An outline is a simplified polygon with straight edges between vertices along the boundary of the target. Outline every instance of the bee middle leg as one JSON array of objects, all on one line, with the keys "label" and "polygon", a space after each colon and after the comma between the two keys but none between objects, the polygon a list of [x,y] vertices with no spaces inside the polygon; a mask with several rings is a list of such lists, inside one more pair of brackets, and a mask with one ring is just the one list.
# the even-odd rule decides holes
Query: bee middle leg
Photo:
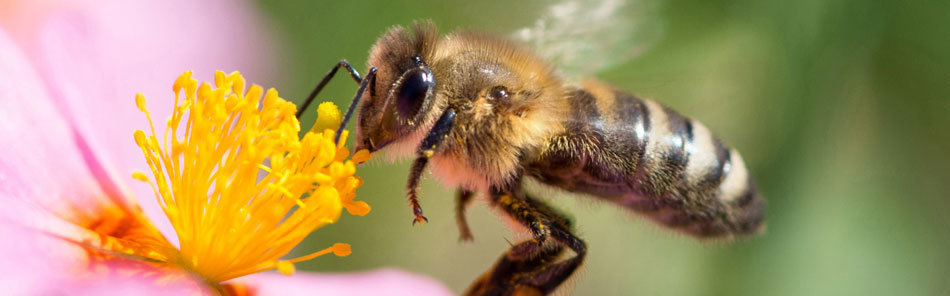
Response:
[{"label": "bee middle leg", "polygon": [[467,207],[471,203],[474,193],[475,192],[461,188],[457,190],[456,211],[456,221],[459,229],[460,241],[471,242],[473,238],[465,216],[465,211]]},{"label": "bee middle leg", "polygon": [[[526,195],[520,198],[507,194],[493,194],[492,202],[512,218],[530,229],[535,238],[514,245],[500,258],[493,268],[477,280],[465,294],[470,295],[542,295],[551,293],[561,284],[580,266],[586,254],[586,244],[580,239],[570,232],[570,221],[548,206]],[[560,261],[556,261],[566,246],[575,252],[576,256]]]}]

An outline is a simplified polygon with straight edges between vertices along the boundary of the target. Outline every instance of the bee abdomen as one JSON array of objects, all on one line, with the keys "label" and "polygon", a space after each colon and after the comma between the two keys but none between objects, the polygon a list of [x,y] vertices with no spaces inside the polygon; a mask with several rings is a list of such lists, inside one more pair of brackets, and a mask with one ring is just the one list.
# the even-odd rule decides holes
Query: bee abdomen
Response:
[{"label": "bee abdomen", "polygon": [[619,91],[611,91],[593,84],[587,89],[577,89],[570,94],[572,120],[565,122],[565,132],[550,139],[537,157],[528,162],[525,173],[544,183],[570,191],[599,196],[644,214],[662,224],[699,237],[729,237],[755,233],[762,227],[764,204],[739,154],[719,140],[703,125],[653,101],[641,99]]},{"label": "bee abdomen", "polygon": [[645,151],[633,177],[635,193],[625,195],[620,202],[666,225],[700,237],[724,237],[750,234],[760,231],[764,216],[764,204],[738,152],[726,146],[703,125],[655,102],[643,100],[649,111],[651,127]]}]

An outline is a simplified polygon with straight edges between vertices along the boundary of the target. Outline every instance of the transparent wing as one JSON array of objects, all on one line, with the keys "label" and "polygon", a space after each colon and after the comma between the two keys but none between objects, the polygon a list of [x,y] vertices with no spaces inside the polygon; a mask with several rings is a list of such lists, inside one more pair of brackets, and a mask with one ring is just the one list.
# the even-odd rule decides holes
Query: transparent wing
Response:
[{"label": "transparent wing", "polygon": [[515,31],[512,37],[533,47],[551,62],[559,66],[565,76],[572,78],[587,76],[637,57],[644,52],[659,39],[663,32],[663,26],[657,15],[657,0],[562,0],[556,2],[543,11],[533,25]]}]

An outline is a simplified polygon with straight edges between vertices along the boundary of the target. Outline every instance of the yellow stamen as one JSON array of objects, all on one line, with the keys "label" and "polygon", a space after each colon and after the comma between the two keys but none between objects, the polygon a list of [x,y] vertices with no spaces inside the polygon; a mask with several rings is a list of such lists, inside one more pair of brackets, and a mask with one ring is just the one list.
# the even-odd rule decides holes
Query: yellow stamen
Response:
[{"label": "yellow stamen", "polygon": [[337,243],[332,246],[326,249],[304,256],[289,260],[288,261],[292,263],[300,262],[312,259],[322,255],[332,253],[337,256],[342,257],[348,256],[351,252],[351,248],[349,244],[341,243]]},{"label": "yellow stamen", "polygon": [[276,263],[276,269],[281,273],[286,275],[290,275],[294,273],[296,270],[294,265],[290,262],[285,260],[281,260]]},{"label": "yellow stamen", "polygon": [[317,132],[322,132],[327,129],[330,129],[334,131],[338,128],[342,120],[342,115],[336,105],[331,102],[325,102],[318,105],[318,118],[311,130]]},{"label": "yellow stamen", "polygon": [[175,229],[180,243],[180,264],[211,282],[219,282],[252,273],[274,268],[283,273],[294,273],[294,263],[332,252],[341,257],[350,253],[349,244],[336,244],[328,249],[290,260],[279,260],[314,230],[337,221],[343,208],[353,215],[365,215],[371,208],[364,202],[355,200],[355,191],[363,182],[355,176],[355,163],[366,161],[370,153],[363,151],[347,161],[348,149],[333,141],[335,129],[341,121],[340,111],[331,103],[319,104],[317,125],[299,139],[300,126],[295,116],[296,107],[278,96],[275,89],[265,90],[254,84],[245,91],[245,81],[238,71],[228,74],[215,72],[214,86],[194,80],[187,71],[174,82],[175,104],[162,138],[158,138],[141,94],[136,96],[136,106],[146,114],[151,126],[151,136],[136,130],[134,137],[152,171],[154,182],[141,172],[132,176],[151,185],[159,202]]},{"label": "yellow stamen", "polygon": [[369,150],[365,149],[363,149],[358,151],[353,155],[352,160],[353,161],[357,164],[359,164],[368,161],[370,158],[370,154]]}]

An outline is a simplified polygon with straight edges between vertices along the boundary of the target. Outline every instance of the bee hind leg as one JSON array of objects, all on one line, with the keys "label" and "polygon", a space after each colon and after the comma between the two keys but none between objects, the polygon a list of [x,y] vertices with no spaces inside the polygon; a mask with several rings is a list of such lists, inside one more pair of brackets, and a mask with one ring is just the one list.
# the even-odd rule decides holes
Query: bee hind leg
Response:
[{"label": "bee hind leg", "polygon": [[[515,245],[499,259],[491,269],[476,280],[463,295],[523,295],[542,294],[541,289],[531,286],[518,285],[518,279],[522,279],[540,266],[556,259],[563,253],[564,247],[558,244],[547,247],[543,247],[534,240],[529,240]],[[526,257],[524,252],[536,249],[537,253]]]},{"label": "bee hind leg", "polygon": [[[572,275],[583,261],[586,254],[586,244],[570,232],[570,222],[551,208],[528,196],[516,198],[508,194],[493,194],[492,201],[507,214],[530,229],[535,238],[514,245],[500,258],[493,268],[477,280],[467,291],[465,295],[545,295],[552,292]],[[560,261],[556,261],[566,246],[575,252],[576,256]]]}]

